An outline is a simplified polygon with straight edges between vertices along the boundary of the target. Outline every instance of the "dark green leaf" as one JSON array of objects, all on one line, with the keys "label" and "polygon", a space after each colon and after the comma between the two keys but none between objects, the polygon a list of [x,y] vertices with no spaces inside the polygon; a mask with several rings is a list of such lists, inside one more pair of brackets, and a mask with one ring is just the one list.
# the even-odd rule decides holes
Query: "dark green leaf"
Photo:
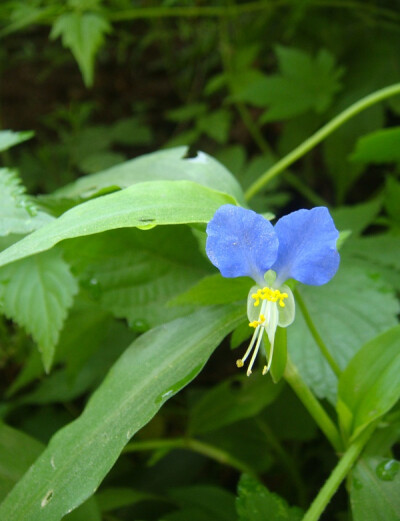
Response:
[{"label": "dark green leaf", "polygon": [[377,163],[400,162],[400,126],[376,131],[362,137],[357,142],[356,147],[351,157],[353,161],[365,163]]},{"label": "dark green leaf", "polygon": [[196,434],[203,433],[214,430],[238,421],[242,419],[254,416],[275,399],[281,390],[281,386],[278,386],[272,383],[271,379],[264,377],[259,370],[251,378],[244,376],[237,376],[222,383],[206,392],[199,401],[197,401],[191,410],[189,424],[190,431]]},{"label": "dark green leaf", "polygon": [[224,278],[219,274],[215,274],[204,278],[186,292],[178,296],[169,303],[173,305],[195,304],[205,306],[216,304],[224,304],[246,299],[249,291],[253,284],[250,278],[244,277],[233,279]]},{"label": "dark green leaf", "polygon": [[196,241],[188,227],[179,226],[175,227],[159,227],[145,232],[134,229],[117,230],[86,238],[74,239],[66,244],[69,259],[79,272],[82,283],[102,306],[119,318],[127,318],[129,323],[134,329],[145,330],[187,313],[192,308],[173,307],[165,306],[169,300],[192,285],[209,271],[210,265],[200,253]]},{"label": "dark green leaf", "polygon": [[243,475],[240,480],[238,488],[239,497],[237,499],[236,507],[239,517],[239,521],[300,521],[302,517],[302,513],[300,509],[296,507],[289,507],[285,500],[280,497],[276,494],[269,492],[268,489],[253,478]]}]

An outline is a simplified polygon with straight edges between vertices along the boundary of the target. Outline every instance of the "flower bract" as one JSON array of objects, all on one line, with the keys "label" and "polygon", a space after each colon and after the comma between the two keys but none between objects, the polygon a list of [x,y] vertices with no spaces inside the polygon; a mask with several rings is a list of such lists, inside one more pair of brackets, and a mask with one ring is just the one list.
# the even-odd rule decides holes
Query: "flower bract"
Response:
[{"label": "flower bract", "polygon": [[220,271],[222,276],[230,278],[245,276],[251,277],[257,284],[250,289],[247,310],[250,327],[254,327],[254,333],[246,353],[236,364],[241,368],[250,356],[247,374],[251,374],[253,365],[262,342],[264,332],[266,332],[270,345],[268,361],[263,370],[263,374],[267,373],[271,366],[273,356],[275,335],[277,327],[287,327],[293,322],[295,315],[295,304],[292,292],[285,282],[290,278],[305,284],[318,286],[327,283],[335,274],[338,269],[340,258],[335,244],[339,235],[327,208],[317,207],[310,210],[298,210],[283,217],[273,226],[267,219],[253,211],[232,205],[223,205],[216,212],[207,226],[206,252],[210,260]]}]

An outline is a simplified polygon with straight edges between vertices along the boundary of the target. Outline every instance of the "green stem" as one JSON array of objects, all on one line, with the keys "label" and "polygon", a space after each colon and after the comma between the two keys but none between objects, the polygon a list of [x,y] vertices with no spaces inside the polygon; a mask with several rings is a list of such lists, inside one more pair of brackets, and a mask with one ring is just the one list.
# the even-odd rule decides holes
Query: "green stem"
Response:
[{"label": "green stem", "polygon": [[327,347],[319,334],[311,317],[301,295],[297,289],[295,289],[294,292],[295,299],[298,304],[310,332],[324,357],[329,364],[332,370],[339,379],[341,374],[341,370],[329,351]]},{"label": "green stem", "polygon": [[231,455],[227,452],[217,447],[211,445],[199,440],[191,438],[174,438],[172,439],[159,439],[143,441],[132,442],[127,445],[124,450],[124,453],[143,451],[178,449],[184,449],[193,451],[208,457],[222,464],[231,466],[240,472],[249,474],[255,476],[254,471],[244,463]]},{"label": "green stem", "polygon": [[256,194],[270,181],[286,169],[322,141],[343,124],[359,113],[373,105],[385,99],[400,93],[400,82],[393,85],[379,90],[361,99],[346,109],[334,118],[283,158],[270,168],[249,187],[245,194],[246,199],[249,200]]},{"label": "green stem", "polygon": [[348,448],[341,458],[333,471],[321,489],[308,510],[304,516],[302,521],[318,521],[323,512],[342,482],[346,477],[357,460],[373,432],[375,428],[375,424],[373,424],[362,433]]},{"label": "green stem", "polygon": [[324,434],[334,448],[336,452],[341,452],[343,446],[339,431],[334,423],[320,403],[302,379],[296,367],[288,357],[287,363],[284,375],[286,380],[292,388]]}]

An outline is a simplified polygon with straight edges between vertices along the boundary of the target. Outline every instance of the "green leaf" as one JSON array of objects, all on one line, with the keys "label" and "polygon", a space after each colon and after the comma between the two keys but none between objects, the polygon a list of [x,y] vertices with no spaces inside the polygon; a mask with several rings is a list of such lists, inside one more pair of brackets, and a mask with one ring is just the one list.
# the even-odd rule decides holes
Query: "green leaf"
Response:
[{"label": "green leaf", "polygon": [[4,151],[18,144],[30,139],[34,136],[34,131],[28,131],[16,132],[9,130],[2,130],[0,133],[0,152]]},{"label": "green leaf", "polygon": [[30,518],[36,521],[59,521],[61,517],[80,504],[95,491],[118,457],[124,446],[135,433],[150,420],[163,404],[196,376],[219,343],[241,320],[243,311],[241,307],[227,306],[222,308],[207,308],[149,331],[134,341],[112,368],[103,383],[94,394],[80,417],[55,435],[44,452],[20,481],[0,506],[0,518],[9,521],[19,521]]},{"label": "green leaf", "polygon": [[365,163],[381,163],[400,162],[400,127],[394,127],[376,131],[361,137],[357,142],[355,149],[350,158],[353,161]]},{"label": "green leaf", "polygon": [[211,267],[209,262],[201,255],[196,241],[188,227],[183,226],[159,227],[145,232],[135,229],[124,229],[107,232],[94,236],[71,240],[66,244],[67,254],[71,263],[79,272],[79,278],[103,308],[112,312],[117,318],[126,318],[134,329],[145,330],[188,313],[190,307],[166,307],[169,300],[188,288],[207,273]]},{"label": "green leaf", "polygon": [[263,377],[259,371],[250,378],[243,376],[237,376],[223,382],[205,393],[195,404],[190,411],[189,429],[191,433],[199,434],[215,430],[224,426],[229,425],[242,419],[254,416],[270,403],[273,402],[281,390],[281,386],[276,386],[270,379]]},{"label": "green leaf", "polygon": [[289,507],[285,500],[276,494],[269,492],[269,490],[252,477],[246,475],[242,475],[238,487],[238,491],[239,497],[237,498],[236,507],[239,517],[239,521],[300,521],[302,517],[302,511],[296,507]]},{"label": "green leaf", "polygon": [[400,324],[368,342],[360,349],[352,359],[341,376],[339,382],[337,409],[342,430],[348,438],[353,439],[359,435],[370,423],[378,419],[391,409],[400,396]]},{"label": "green leaf", "polygon": [[[26,434],[0,422],[0,499],[3,500],[6,495],[29,468],[44,449],[44,445]],[[100,521],[100,514],[95,500],[91,498],[65,519],[69,521]]]},{"label": "green leaf", "polygon": [[244,204],[243,192],[238,183],[226,168],[210,156],[200,151],[195,158],[186,158],[188,147],[178,147],[141,156],[99,173],[84,177],[69,185],[57,191],[55,195],[61,197],[91,197],[103,189],[111,187],[126,188],[134,184],[150,181],[178,181],[182,180],[193,181],[201,185],[230,195],[236,198],[239,202]]},{"label": "green leaf", "polygon": [[151,226],[170,224],[203,223],[208,222],[219,207],[224,204],[235,204],[235,200],[230,196],[223,194],[188,181],[155,181],[136,184],[124,190],[82,203],[63,214],[62,216],[23,239],[0,254],[0,266],[49,249],[62,240],[99,233],[108,230],[126,227],[136,227],[141,228]]},{"label": "green leaf", "polygon": [[399,493],[400,485],[400,462],[392,459],[387,459],[379,457],[364,456],[357,463],[352,472],[350,495],[351,507],[354,521],[400,521],[400,497]]},{"label": "green leaf", "polygon": [[152,142],[153,138],[151,127],[147,126],[138,117],[122,118],[113,125],[110,132],[112,141],[124,145],[148,145]]},{"label": "green leaf", "polygon": [[216,304],[224,304],[247,299],[248,294],[250,289],[254,283],[250,278],[243,277],[232,279],[224,278],[219,274],[216,274],[205,277],[187,291],[179,295],[170,302],[171,305],[179,305],[192,304],[206,306]]},{"label": "green leaf", "polygon": [[109,487],[98,492],[96,495],[100,508],[102,512],[107,512],[144,501],[158,500],[158,496],[126,487]]},{"label": "green leaf", "polygon": [[214,111],[201,117],[197,122],[197,128],[210,137],[219,143],[224,144],[228,140],[229,134],[232,118],[231,112],[225,109],[219,109],[221,110]]},{"label": "green leaf", "polygon": [[0,236],[5,236],[11,234],[26,234],[37,229],[53,220],[51,216],[38,210],[33,200],[27,196],[16,171],[5,168],[0,168]]},{"label": "green leaf", "polygon": [[53,359],[55,347],[58,341],[60,331],[64,323],[68,310],[72,304],[74,295],[77,291],[77,284],[70,271],[69,265],[63,260],[59,251],[54,250],[34,257],[22,260],[14,264],[0,269],[0,299],[4,314],[18,323],[31,333],[41,352],[44,366],[47,371],[49,370]]},{"label": "green leaf", "polygon": [[164,517],[165,521],[191,520],[206,521],[233,521],[236,519],[235,506],[235,497],[229,492],[219,487],[206,485],[192,485],[194,486],[177,488],[170,491],[169,495],[173,500],[179,504],[180,508],[178,512],[170,514]]},{"label": "green leaf", "polygon": [[0,500],[2,500],[40,454],[44,448],[42,444],[24,433],[17,430],[0,422]]},{"label": "green leaf", "polygon": [[343,71],[336,68],[333,56],[327,50],[321,50],[315,58],[300,50],[281,46],[277,46],[276,51],[281,74],[266,76],[244,89],[239,97],[242,100],[258,106],[269,107],[262,119],[263,122],[274,121],[291,118],[312,109],[317,112],[324,112],[330,105],[335,94],[340,88],[339,80]]},{"label": "green leaf", "polygon": [[331,211],[331,214],[334,220],[337,229],[342,230],[351,230],[352,236],[359,235],[364,231],[366,227],[372,223],[380,211],[382,204],[381,196],[370,201],[356,205],[339,207]]},{"label": "green leaf", "polygon": [[386,210],[388,214],[395,222],[400,223],[400,182],[393,177],[387,177],[385,185],[385,194],[384,205]]},{"label": "green leaf", "polygon": [[111,31],[111,27],[108,21],[100,14],[87,12],[83,13],[77,11],[64,13],[55,20],[50,36],[51,39],[62,38],[63,46],[71,50],[79,66],[86,86],[89,87],[93,85],[94,68],[94,64],[96,53],[103,44],[105,35]]},{"label": "green leaf", "polygon": [[[344,369],[355,353],[367,342],[396,324],[399,307],[397,299],[380,278],[368,273],[365,268],[344,258],[337,274],[328,284],[318,287],[304,286],[299,289],[316,328],[340,368]],[[287,328],[289,353],[304,379],[318,396],[328,398],[332,403],[336,403],[337,380],[329,366],[321,354],[304,321],[299,308],[297,306],[295,322]],[[369,265],[372,272],[376,273],[374,266]]]}]

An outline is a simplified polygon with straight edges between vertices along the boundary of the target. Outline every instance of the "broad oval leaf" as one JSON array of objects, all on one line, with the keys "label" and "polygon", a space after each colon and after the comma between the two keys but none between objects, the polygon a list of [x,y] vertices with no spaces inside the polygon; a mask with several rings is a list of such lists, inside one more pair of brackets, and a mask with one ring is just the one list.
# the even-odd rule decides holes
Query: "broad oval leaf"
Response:
[{"label": "broad oval leaf", "polygon": [[400,324],[372,340],[363,346],[358,353],[354,356],[341,376],[339,383],[337,408],[342,429],[345,435],[353,439],[373,421],[379,418],[389,410],[400,397]]},{"label": "broad oval leaf", "polygon": [[176,320],[152,330],[135,340],[114,365],[105,380],[92,397],[82,415],[75,421],[58,432],[52,439],[47,448],[11,492],[0,506],[0,518],[9,521],[24,521],[31,518],[37,521],[59,521],[65,514],[78,506],[95,491],[120,454],[124,446],[137,431],[150,420],[165,402],[193,379],[199,372],[213,351],[221,341],[243,318],[243,306],[230,306],[205,308],[189,316]]},{"label": "broad oval leaf", "polygon": [[95,174],[82,177],[73,183],[58,190],[53,196],[74,198],[79,197],[90,197],[105,189],[113,187],[122,189],[138,183],[163,180],[168,181],[192,181],[209,188],[231,195],[240,202],[244,204],[243,193],[238,182],[226,168],[214,158],[203,152],[198,152],[196,157],[187,158],[188,147],[181,146],[144,155]]},{"label": "broad oval leaf", "polygon": [[[343,264],[336,275],[328,284],[319,287],[303,286],[300,290],[305,303],[319,334],[320,334],[339,367],[344,369],[355,353],[367,342],[396,324],[399,307],[397,299],[382,281],[371,275],[354,261],[342,258]],[[305,381],[319,397],[327,398],[335,405],[337,398],[337,379],[317,346],[306,325],[300,309],[298,307],[295,322],[287,329],[289,353]]]},{"label": "broad oval leaf", "polygon": [[210,189],[189,181],[156,181],[136,184],[124,190],[85,202],[69,210],[57,219],[21,240],[0,254],[0,266],[49,249],[62,240],[72,238],[94,234],[113,229],[128,227],[142,227],[171,224],[202,223],[208,222],[219,207],[224,204],[237,202],[230,196]]}]

